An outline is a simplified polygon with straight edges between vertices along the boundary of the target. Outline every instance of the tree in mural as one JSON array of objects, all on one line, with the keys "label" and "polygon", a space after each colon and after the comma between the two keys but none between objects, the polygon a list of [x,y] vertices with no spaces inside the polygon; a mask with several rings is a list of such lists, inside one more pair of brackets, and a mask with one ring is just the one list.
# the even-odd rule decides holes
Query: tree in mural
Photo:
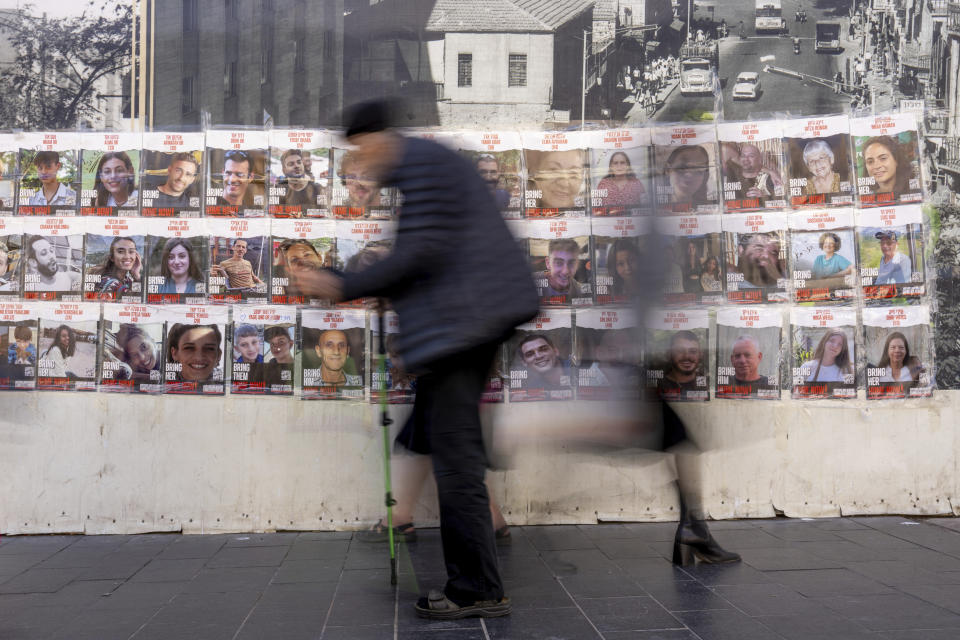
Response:
[{"label": "tree in mural", "polygon": [[960,206],[939,206],[939,231],[935,247],[935,262],[937,266],[937,311],[935,319],[935,337],[937,382],[938,388],[960,389],[960,313],[957,309],[957,302],[960,297]]},{"label": "tree in mural", "polygon": [[16,58],[0,75],[3,98],[0,102],[0,128],[60,129],[71,128],[98,115],[97,102],[101,95],[101,81],[113,74],[123,73],[129,69],[132,32],[132,3],[103,0],[98,3],[91,0],[82,15],[66,17],[35,16],[29,5],[0,19],[0,27],[8,38]]}]

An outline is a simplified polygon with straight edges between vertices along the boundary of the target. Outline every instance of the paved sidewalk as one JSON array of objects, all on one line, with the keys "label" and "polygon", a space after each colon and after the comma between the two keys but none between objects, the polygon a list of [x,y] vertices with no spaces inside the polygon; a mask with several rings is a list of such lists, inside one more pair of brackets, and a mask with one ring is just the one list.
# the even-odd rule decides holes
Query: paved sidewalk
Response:
[{"label": "paved sidewalk", "polygon": [[675,569],[669,562],[673,523],[578,526],[515,527],[512,545],[500,547],[504,578],[515,609],[509,618],[430,623],[415,618],[412,606],[418,593],[443,582],[438,530],[420,530],[419,541],[402,549],[400,585],[391,588],[384,546],[354,541],[350,533],[294,533],[192,536],[172,535],[3,537],[0,541],[0,638],[7,640],[48,639],[295,639],[356,640],[390,638],[440,640],[532,639],[755,640],[954,640],[960,637],[960,519],[918,520],[894,516],[813,520],[776,519],[712,523],[712,529],[723,545],[743,553],[743,564]]}]

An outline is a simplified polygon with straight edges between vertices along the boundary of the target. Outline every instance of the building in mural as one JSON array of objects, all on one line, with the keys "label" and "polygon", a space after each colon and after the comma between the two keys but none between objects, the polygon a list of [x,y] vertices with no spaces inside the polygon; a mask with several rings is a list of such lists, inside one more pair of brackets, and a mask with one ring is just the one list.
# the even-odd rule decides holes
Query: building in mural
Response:
[{"label": "building in mural", "polygon": [[579,118],[581,90],[583,82],[584,35],[587,39],[587,91],[597,84],[597,59],[590,42],[594,21],[594,0],[494,0],[487,2],[464,2],[460,0],[387,0],[354,11],[344,19],[344,103],[370,96],[399,94],[408,101],[409,124],[471,124],[479,126],[517,122],[566,121]]},{"label": "building in mural", "polygon": [[304,0],[227,0],[218,4],[195,0],[152,0],[156,17],[154,66],[155,70],[154,125],[200,124],[202,111],[208,111],[213,124],[261,125],[270,120],[277,126],[318,126],[331,123],[342,111],[342,66],[343,0],[308,2]]}]

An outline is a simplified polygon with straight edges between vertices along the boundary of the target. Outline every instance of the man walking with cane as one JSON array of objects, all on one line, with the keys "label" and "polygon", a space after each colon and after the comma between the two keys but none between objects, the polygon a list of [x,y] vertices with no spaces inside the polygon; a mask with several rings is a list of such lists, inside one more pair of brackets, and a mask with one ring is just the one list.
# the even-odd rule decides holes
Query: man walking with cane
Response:
[{"label": "man walking with cane", "polygon": [[448,580],[443,590],[433,590],[416,604],[418,616],[435,619],[507,615],[511,606],[500,577],[484,476],[487,465],[479,418],[479,402],[496,350],[518,324],[533,318],[538,308],[538,296],[527,263],[502,219],[488,188],[467,160],[433,141],[404,137],[389,129],[389,105],[373,100],[356,106],[348,115],[346,137],[381,184],[396,186],[404,196],[393,253],[362,271],[338,275],[326,270],[311,274],[307,293],[335,301],[365,297],[386,297],[398,314],[401,331],[395,344],[404,369],[418,376],[414,427],[426,437],[432,455],[440,507],[441,535]]}]

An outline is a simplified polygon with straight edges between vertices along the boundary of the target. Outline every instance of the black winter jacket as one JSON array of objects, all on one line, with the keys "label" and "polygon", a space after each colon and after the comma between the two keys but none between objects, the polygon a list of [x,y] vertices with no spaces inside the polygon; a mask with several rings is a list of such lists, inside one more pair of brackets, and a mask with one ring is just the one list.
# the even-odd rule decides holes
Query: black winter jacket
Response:
[{"label": "black winter jacket", "polygon": [[436,142],[406,137],[401,162],[384,183],[396,186],[404,196],[394,248],[389,256],[363,271],[345,274],[343,286],[345,299],[373,296],[389,298],[399,317],[400,329],[396,344],[406,370],[414,374],[428,371],[432,362],[484,343],[505,339],[515,326],[532,318],[538,310],[538,296],[526,259],[500,215],[490,192],[467,160]]}]

